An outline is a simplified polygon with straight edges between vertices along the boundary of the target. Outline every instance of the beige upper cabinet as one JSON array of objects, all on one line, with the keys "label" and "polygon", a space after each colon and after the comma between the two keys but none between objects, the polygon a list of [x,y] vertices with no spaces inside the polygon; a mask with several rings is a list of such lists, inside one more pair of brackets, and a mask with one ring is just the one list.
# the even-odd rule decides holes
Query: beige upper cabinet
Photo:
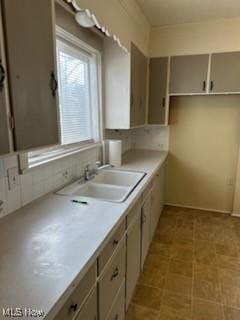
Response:
[{"label": "beige upper cabinet", "polygon": [[104,43],[104,64],[105,114],[105,129],[127,129],[145,125],[146,119],[146,99],[147,67],[147,59],[136,46],[132,44],[130,52],[125,52],[116,42],[111,39],[106,39]]},{"label": "beige upper cabinet", "polygon": [[168,65],[169,57],[165,57],[161,58],[150,58],[150,67],[149,74],[150,72],[149,87],[149,98],[148,121],[149,124],[159,124],[164,125],[166,121],[167,96],[168,92],[167,93],[168,71]]},{"label": "beige upper cabinet", "polygon": [[140,126],[145,124],[146,118],[146,96],[147,74],[147,59],[133,43],[131,46],[131,102],[130,119],[130,123],[131,127],[135,127]]},{"label": "beige upper cabinet", "polygon": [[6,38],[6,47],[8,54],[8,66],[11,92],[11,106],[14,118],[14,138],[16,151],[18,151],[58,144],[59,140],[58,125],[57,91],[55,53],[55,35],[54,4],[54,0],[43,0],[39,1],[33,0],[3,0],[4,23]]},{"label": "beige upper cabinet", "polygon": [[240,52],[231,52],[229,53],[221,53],[213,54],[211,58],[211,70],[209,90],[210,93],[240,93]]},{"label": "beige upper cabinet", "polygon": [[10,141],[9,121],[8,116],[8,104],[7,79],[6,80],[7,74],[7,70],[5,60],[4,52],[3,33],[1,21],[2,21],[1,2],[0,5],[0,155],[2,155],[7,154],[11,152]]},{"label": "beige upper cabinet", "polygon": [[170,79],[170,94],[197,94],[202,93],[200,94],[206,93],[207,87],[207,80],[209,59],[209,55],[207,54],[205,55],[199,55],[179,56],[171,57],[171,63],[170,70],[171,68]]}]

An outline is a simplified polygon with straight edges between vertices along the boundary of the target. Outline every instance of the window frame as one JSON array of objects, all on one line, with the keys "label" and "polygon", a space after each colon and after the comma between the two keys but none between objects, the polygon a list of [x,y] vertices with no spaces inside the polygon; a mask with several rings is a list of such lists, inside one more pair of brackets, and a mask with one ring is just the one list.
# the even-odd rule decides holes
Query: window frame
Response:
[{"label": "window frame", "polygon": [[[95,95],[90,92],[91,114],[94,114],[93,110],[97,110],[96,115],[92,120],[91,126],[94,131],[94,135],[93,139],[64,145],[60,144],[56,146],[48,147],[35,150],[26,154],[26,160],[22,155],[22,167],[22,171],[29,168],[29,169],[67,156],[99,146],[103,138],[103,129],[102,86],[102,57],[100,52],[64,29],[56,25],[56,65],[58,74],[59,74],[59,70],[57,66],[57,40],[62,41],[79,48],[82,53],[92,57],[94,62],[91,67],[96,76],[90,78],[92,88],[93,82],[96,89]],[[60,101],[58,101],[58,108],[59,120],[58,118],[59,133],[60,141],[62,138],[61,132],[60,105]]]}]

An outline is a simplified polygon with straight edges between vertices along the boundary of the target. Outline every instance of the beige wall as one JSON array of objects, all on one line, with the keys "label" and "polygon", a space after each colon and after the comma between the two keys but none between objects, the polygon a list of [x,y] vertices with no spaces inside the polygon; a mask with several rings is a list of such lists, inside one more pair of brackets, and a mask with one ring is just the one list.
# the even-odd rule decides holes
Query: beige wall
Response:
[{"label": "beige wall", "polygon": [[233,199],[240,134],[240,96],[208,96],[202,97],[182,97],[172,98],[170,112],[170,152],[168,164],[167,181],[167,202],[173,204],[196,207],[207,209],[231,212],[233,205]]},{"label": "beige wall", "polygon": [[123,45],[129,49],[131,41],[133,41],[145,55],[148,55],[149,49],[150,26],[139,8],[134,0],[75,0],[79,7],[83,9],[89,9],[93,13],[94,13],[100,23],[104,26],[112,33],[117,35],[120,39]]},{"label": "beige wall", "polygon": [[225,20],[214,22],[203,23],[185,24],[159,28],[153,28],[151,33],[150,42],[150,56],[154,57],[161,56],[191,54],[218,52],[229,51],[236,51],[240,50],[240,38],[239,34],[240,26],[240,19],[232,19],[230,20]]}]

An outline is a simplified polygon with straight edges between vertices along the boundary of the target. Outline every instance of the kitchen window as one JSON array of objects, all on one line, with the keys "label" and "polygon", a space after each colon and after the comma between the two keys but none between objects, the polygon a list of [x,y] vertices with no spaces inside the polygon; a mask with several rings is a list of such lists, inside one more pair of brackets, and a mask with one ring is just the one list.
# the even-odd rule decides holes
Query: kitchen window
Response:
[{"label": "kitchen window", "polygon": [[59,129],[61,145],[53,147],[46,148],[28,153],[28,167],[32,167],[81,150],[96,145],[101,140],[100,111],[100,89],[101,83],[100,78],[101,68],[100,55],[96,50],[90,47],[79,39],[60,28],[57,28],[56,50],[57,56],[58,82],[59,108]]}]

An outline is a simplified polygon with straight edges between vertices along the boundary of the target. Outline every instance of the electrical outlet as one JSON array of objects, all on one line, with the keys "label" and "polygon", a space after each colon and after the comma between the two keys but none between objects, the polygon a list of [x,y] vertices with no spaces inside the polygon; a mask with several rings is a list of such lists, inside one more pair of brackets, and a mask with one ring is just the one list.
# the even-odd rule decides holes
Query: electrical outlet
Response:
[{"label": "electrical outlet", "polygon": [[16,189],[19,185],[19,181],[18,168],[16,167],[12,168],[10,168],[7,170],[8,186],[9,191]]}]

